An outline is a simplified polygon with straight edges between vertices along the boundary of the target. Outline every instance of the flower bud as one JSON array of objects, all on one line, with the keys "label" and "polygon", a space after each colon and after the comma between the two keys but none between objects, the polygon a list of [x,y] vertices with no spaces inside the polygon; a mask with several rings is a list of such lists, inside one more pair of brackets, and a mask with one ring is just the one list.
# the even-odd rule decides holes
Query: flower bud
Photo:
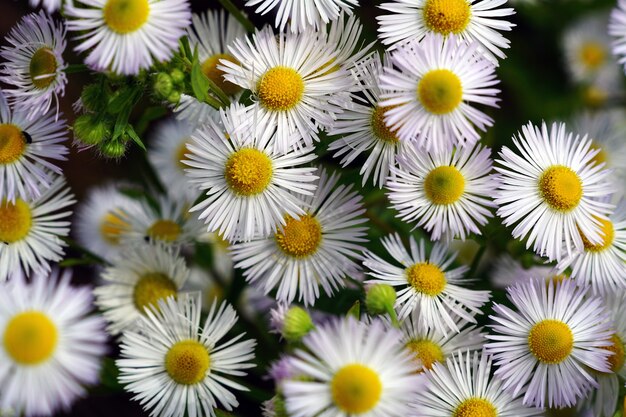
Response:
[{"label": "flower bud", "polygon": [[111,133],[111,129],[108,123],[102,118],[96,115],[87,113],[89,114],[84,114],[76,118],[73,126],[75,138],[79,141],[85,144],[90,145],[98,144],[110,137]]},{"label": "flower bud", "polygon": [[384,284],[374,284],[368,288],[366,296],[366,306],[369,313],[375,315],[381,315],[386,314],[393,310],[396,299],[396,292],[390,285]]},{"label": "flower bud", "polygon": [[160,72],[155,76],[153,84],[153,90],[156,96],[160,98],[168,98],[173,91],[174,84],[172,78],[168,73]]}]

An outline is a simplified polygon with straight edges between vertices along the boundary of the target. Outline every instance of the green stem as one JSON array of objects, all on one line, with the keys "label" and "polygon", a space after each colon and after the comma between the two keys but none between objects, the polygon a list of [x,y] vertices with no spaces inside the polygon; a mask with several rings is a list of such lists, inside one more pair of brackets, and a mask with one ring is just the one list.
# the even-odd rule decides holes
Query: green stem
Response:
[{"label": "green stem", "polygon": [[70,74],[84,72],[88,71],[90,69],[84,64],[71,64],[66,67],[64,71],[66,74]]},{"label": "green stem", "polygon": [[238,20],[244,27],[248,32],[254,32],[255,28],[254,24],[233,4],[231,0],[219,0],[220,4]]},{"label": "green stem", "polygon": [[485,243],[482,243],[473,260],[469,270],[466,276],[466,277],[471,278],[474,276],[478,268],[480,261],[482,258],[486,250],[487,246]]},{"label": "green stem", "polygon": [[104,265],[108,265],[108,262],[104,259],[85,248],[73,240],[67,237],[59,237],[64,242],[70,247],[80,252],[81,252],[96,263]]},{"label": "green stem", "polygon": [[230,101],[229,97],[225,94],[221,88],[214,83],[211,79],[207,78],[209,86],[210,91],[214,93],[218,98],[224,106],[230,106]]}]

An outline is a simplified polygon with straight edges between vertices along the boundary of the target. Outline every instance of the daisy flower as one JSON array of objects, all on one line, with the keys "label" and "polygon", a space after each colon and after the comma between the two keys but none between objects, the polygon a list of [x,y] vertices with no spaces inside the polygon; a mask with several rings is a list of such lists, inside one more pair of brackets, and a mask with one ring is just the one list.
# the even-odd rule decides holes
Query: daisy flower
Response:
[{"label": "daisy flower", "polygon": [[67,66],[64,61],[62,55],[66,47],[65,34],[65,29],[62,23],[57,23],[41,10],[38,14],[33,13],[23,18],[18,25],[14,27],[5,39],[11,45],[3,47],[0,51],[0,56],[6,61],[0,68],[0,80],[13,88],[5,90],[8,101],[12,103],[15,109],[23,111],[28,114],[28,118],[32,119],[46,113],[54,100],[58,112],[58,96],[63,97],[67,80],[64,70]]},{"label": "daisy flower", "polygon": [[402,140],[415,140],[428,150],[447,148],[456,144],[471,146],[480,138],[476,128],[484,131],[493,124],[493,120],[483,112],[473,107],[473,103],[496,107],[498,99],[494,97],[500,90],[492,87],[499,83],[495,74],[495,66],[480,53],[477,42],[467,43],[447,42],[444,37],[437,35],[428,35],[420,42],[413,42],[395,51],[392,56],[393,67],[385,67],[385,72],[380,77],[380,88],[387,91],[382,94],[381,106],[390,108],[384,114],[386,124],[397,132],[398,137]]},{"label": "daisy flower", "polygon": [[115,361],[120,370],[119,382],[125,385],[125,389],[136,395],[132,398],[140,401],[146,410],[150,409],[150,416],[179,417],[215,416],[214,408],[219,405],[230,412],[239,403],[229,389],[247,391],[245,387],[229,378],[246,376],[244,369],[253,367],[255,340],[240,341],[244,334],[240,334],[231,339],[220,342],[233,327],[238,319],[234,309],[225,303],[213,304],[205,321],[201,325],[201,307],[198,295],[180,295],[177,301],[172,297],[159,301],[158,309],[146,311],[146,315],[141,317],[139,330],[130,330],[124,333],[121,345],[121,359]]},{"label": "daisy flower", "polygon": [[351,90],[353,82],[348,71],[340,66],[324,72],[319,69],[333,62],[339,53],[334,46],[327,43],[325,35],[313,32],[305,32],[301,34],[281,33],[276,36],[269,27],[252,34],[252,39],[237,39],[229,49],[237,63],[222,59],[218,68],[225,73],[224,78],[228,81],[247,89],[251,90],[254,100],[248,118],[253,119],[258,136],[263,132],[276,130],[273,146],[276,150],[283,153],[294,147],[308,146],[319,139],[317,135],[318,127],[326,128],[331,126],[336,114],[341,112],[347,98],[345,91]]},{"label": "daisy flower", "polygon": [[189,152],[184,163],[190,167],[186,172],[190,182],[197,185],[208,197],[189,211],[201,211],[199,218],[204,219],[209,232],[218,232],[225,240],[249,240],[257,234],[268,236],[278,224],[286,225],[285,213],[294,218],[304,213],[301,207],[301,198],[315,189],[313,182],[317,177],[312,174],[316,168],[300,166],[316,159],[312,148],[293,150],[285,154],[278,153],[272,144],[275,139],[272,130],[256,131],[251,126],[242,105],[234,105],[225,111],[219,110],[224,128],[210,120],[195,132],[188,147]]},{"label": "daisy flower", "polygon": [[[541,266],[543,265],[536,265],[526,268],[511,256],[507,254],[503,254],[493,262],[493,267],[490,274],[490,282],[497,288],[504,289],[518,283],[523,283],[532,279],[557,280],[569,279],[569,275],[563,272],[559,274],[554,265]],[[535,262],[541,262],[541,258],[536,258]]]},{"label": "daisy flower", "polygon": [[511,416],[519,417],[544,416],[543,410],[535,408],[526,407],[518,396],[502,390],[502,382],[496,378],[491,377],[492,360],[491,356],[474,352],[473,355],[469,351],[459,353],[447,359],[446,363],[436,363],[431,370],[426,372],[427,385],[427,391],[418,396],[413,404],[415,415],[426,417],[445,416],[480,416],[484,417]]},{"label": "daisy flower", "polygon": [[58,120],[52,111],[31,120],[27,111],[13,109],[8,105],[4,92],[0,89],[0,199],[6,199],[13,202],[17,199],[35,198],[51,186],[54,177],[62,172],[60,168],[48,160],[66,160],[67,147],[61,143],[67,139],[67,128],[64,120]]},{"label": "daisy flower", "polygon": [[608,356],[612,353],[607,349],[612,333],[609,318],[604,308],[604,300],[588,296],[588,287],[579,287],[574,280],[552,281],[547,283],[543,280],[531,280],[507,288],[508,297],[516,310],[496,303],[493,308],[496,315],[489,317],[496,322],[490,326],[495,334],[486,336],[493,341],[486,345],[487,352],[492,354],[498,368],[494,374],[502,380],[502,389],[511,392],[514,396],[524,391],[524,405],[540,407],[562,407],[574,405],[579,398],[585,397],[590,387],[597,384],[589,368],[602,372],[609,372]]},{"label": "daisy flower", "polygon": [[6,199],[0,200],[0,281],[4,281],[13,274],[23,270],[27,275],[30,271],[49,270],[49,262],[59,262],[63,257],[65,243],[59,238],[69,235],[69,218],[72,212],[66,208],[75,203],[74,196],[66,185],[64,178],[59,176],[52,183],[51,187],[39,197],[34,199],[17,199],[11,202]]},{"label": "daisy flower", "polygon": [[65,271],[60,277],[56,270],[51,273],[37,273],[31,276],[28,284],[25,277],[19,273],[11,282],[1,284],[0,297],[0,331],[3,341],[0,350],[0,407],[13,409],[17,415],[34,416],[50,416],[62,411],[68,412],[75,400],[87,394],[84,385],[95,385],[99,379],[101,357],[106,353],[106,335],[104,331],[104,323],[101,317],[89,314],[92,308],[92,296],[89,288],[78,288],[70,285],[71,272]]},{"label": "daisy flower", "polygon": [[[354,69],[355,64],[360,63],[372,55],[372,49],[376,43],[375,41],[363,46],[363,41],[361,36],[363,29],[362,25],[359,20],[354,14],[347,17],[342,13],[338,19],[330,23],[328,28],[323,27],[318,32],[326,42],[337,54],[332,61],[324,63],[318,71],[323,74],[325,71],[335,71],[339,67],[343,67],[349,71]],[[355,90],[360,91],[360,87],[356,86]]]},{"label": "daisy flower", "polygon": [[399,166],[390,168],[393,176],[386,184],[391,205],[399,212],[398,217],[407,222],[416,222],[415,227],[422,227],[431,234],[431,240],[439,240],[443,235],[449,238],[456,237],[465,240],[469,233],[482,234],[478,226],[484,226],[493,215],[490,208],[496,206],[489,196],[498,185],[498,181],[491,173],[492,169],[491,150],[482,146],[453,148],[434,152],[425,152],[413,145],[407,147],[397,157]]},{"label": "daisy flower", "polygon": [[56,11],[60,9],[63,2],[63,0],[29,0],[29,2],[30,6],[34,8],[40,6],[44,8],[47,12],[51,14]]},{"label": "daisy flower", "polygon": [[401,44],[414,40],[418,41],[432,33],[444,36],[457,36],[459,40],[468,41],[474,41],[480,44],[481,53],[485,53],[490,61],[497,62],[497,58],[503,58],[507,57],[501,50],[509,48],[509,41],[498,31],[510,31],[515,25],[503,19],[515,13],[513,9],[499,7],[505,4],[507,0],[392,0],[394,1],[381,4],[380,8],[391,13],[376,17],[379,22],[379,36],[384,45],[392,45],[392,49]]},{"label": "daisy flower", "polygon": [[78,52],[90,51],[84,61],[86,65],[98,71],[112,71],[119,74],[136,75],[142,69],[148,69],[156,62],[169,60],[178,46],[178,39],[185,35],[185,29],[191,24],[191,10],[187,0],[73,0],[66,3],[64,11],[68,18],[67,25],[68,30],[79,32],[75,39],[80,42],[74,49]]},{"label": "daisy flower", "polygon": [[249,0],[244,4],[249,7],[259,6],[254,11],[263,15],[276,8],[275,27],[283,32],[288,21],[290,23],[289,27],[291,32],[295,33],[300,32],[308,28],[318,29],[323,27],[331,21],[337,20],[344,11],[351,15],[352,7],[360,5],[358,0],[319,0],[309,3],[303,3],[298,0]]},{"label": "daisy flower", "polygon": [[619,64],[626,65],[626,0],[618,0],[616,7],[611,11],[611,15],[609,21],[608,31],[610,36],[614,37],[612,52],[618,59]]},{"label": "daisy flower", "polygon": [[423,388],[421,381],[410,355],[401,342],[401,333],[396,329],[389,329],[378,319],[368,325],[358,322],[352,317],[339,319],[320,327],[304,338],[303,343],[306,350],[297,349],[292,359],[292,366],[303,377],[283,382],[283,389],[287,414],[292,417],[307,417],[316,415],[333,416],[396,416],[407,415],[409,410],[407,399],[419,394]]},{"label": "daisy flower", "polygon": [[397,291],[396,309],[400,310],[398,316],[401,321],[410,315],[413,310],[418,310],[419,321],[424,327],[435,328],[439,333],[447,334],[449,330],[460,332],[458,317],[468,322],[476,323],[475,314],[482,314],[480,308],[490,299],[490,291],[468,290],[460,285],[467,281],[463,276],[469,268],[465,266],[451,269],[451,265],[454,261],[456,255],[449,255],[445,246],[438,243],[434,244],[431,251],[427,254],[424,240],[420,240],[419,247],[413,237],[410,238],[410,254],[406,249],[397,233],[381,239],[382,245],[400,266],[388,262],[371,252],[365,252],[364,266],[371,271],[366,273],[375,278],[365,282],[375,284],[385,284],[402,288]]},{"label": "daisy flower", "polygon": [[144,314],[146,310],[156,308],[158,301],[168,297],[177,295],[189,277],[189,270],[184,259],[175,250],[171,250],[160,244],[145,244],[127,247],[113,263],[102,272],[101,277],[105,284],[97,287],[94,291],[96,305],[103,311],[104,318],[110,323],[107,329],[112,335],[116,335],[127,329],[133,328],[140,316]]},{"label": "daisy flower", "polygon": [[500,166],[495,169],[501,174],[499,190],[494,190],[495,200],[499,207],[497,212],[506,226],[517,223],[512,233],[514,238],[527,239],[526,247],[533,245],[534,251],[541,256],[546,256],[550,261],[562,259],[563,247],[568,256],[584,249],[581,233],[593,244],[601,244],[600,219],[605,220],[613,206],[593,199],[609,195],[614,191],[608,179],[611,171],[603,169],[604,165],[597,165],[592,161],[598,151],[590,149],[591,143],[586,137],[581,138],[566,131],[565,123],[554,123],[549,130],[544,122],[540,128],[529,123],[513,141],[521,156],[517,155],[509,147],[504,147],[499,154],[502,159],[497,161]]},{"label": "daisy flower", "polygon": [[[241,87],[223,79],[224,72],[218,68],[219,61],[223,59],[238,64],[236,60],[228,51],[228,46],[232,44],[235,39],[246,37],[246,30],[233,15],[227,13],[223,10],[217,11],[209,10],[204,14],[192,16],[192,26],[187,29],[187,34],[191,49],[197,49],[202,72],[226,94],[236,101],[243,91]],[[202,124],[210,117],[214,119],[219,119],[219,113],[206,103],[202,103],[191,96],[183,94],[180,103],[175,110],[176,117],[194,125]]]},{"label": "daisy flower", "polygon": [[296,297],[306,305],[313,305],[320,294],[320,285],[329,297],[338,289],[345,286],[344,279],[357,275],[361,267],[354,261],[362,259],[360,252],[365,248],[360,244],[366,241],[366,227],[359,227],[367,220],[360,216],[366,211],[362,206],[362,199],[350,186],[340,185],[335,188],[340,176],[336,174],[329,175],[323,170],[319,170],[320,178],[314,195],[305,197],[301,206],[302,216],[285,215],[283,226],[276,229],[274,235],[268,238],[255,239],[250,242],[235,244],[231,249],[236,268],[244,269],[244,275],[248,281],[267,294],[276,287],[276,300],[291,303]]}]

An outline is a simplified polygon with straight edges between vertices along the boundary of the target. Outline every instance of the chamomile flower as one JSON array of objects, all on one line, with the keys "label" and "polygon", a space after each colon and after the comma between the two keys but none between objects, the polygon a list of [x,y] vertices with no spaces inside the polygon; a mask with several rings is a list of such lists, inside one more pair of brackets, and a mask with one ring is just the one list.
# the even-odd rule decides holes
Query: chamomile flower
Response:
[{"label": "chamomile flower", "polygon": [[467,351],[458,353],[447,359],[446,363],[436,363],[431,370],[426,372],[427,385],[427,391],[416,397],[413,403],[413,408],[416,415],[427,417],[442,416],[476,416],[487,417],[504,416],[527,417],[534,416],[539,417],[545,415],[542,409],[526,407],[518,396],[502,390],[502,383],[499,379],[491,377],[492,359],[488,354]]},{"label": "chamomile flower", "polygon": [[188,147],[187,174],[190,182],[197,185],[208,197],[192,208],[192,212],[201,211],[199,218],[204,219],[210,232],[218,232],[225,240],[249,240],[258,234],[266,236],[273,232],[277,225],[286,223],[285,213],[295,218],[305,212],[300,207],[304,194],[311,194],[315,187],[312,183],[317,177],[312,174],[316,168],[300,166],[315,159],[312,148],[293,150],[285,154],[278,153],[272,145],[275,138],[272,130],[256,131],[251,126],[242,105],[234,105],[225,111],[221,110],[222,127],[210,120],[195,132]]},{"label": "chamomile flower", "polygon": [[488,352],[492,355],[498,368],[494,374],[502,380],[502,389],[509,391],[515,396],[524,391],[524,404],[539,407],[562,407],[574,405],[577,400],[585,396],[591,386],[598,386],[590,369],[602,372],[609,372],[608,356],[612,353],[606,349],[612,334],[610,321],[601,298],[588,297],[589,287],[579,287],[574,280],[553,281],[531,280],[508,288],[508,296],[515,309],[495,303],[493,308],[496,315],[489,317],[496,322],[491,327],[494,333],[486,336],[493,341],[485,346]]},{"label": "chamomile flower", "polygon": [[180,256],[176,250],[171,250],[160,244],[141,244],[127,247],[114,262],[101,273],[103,284],[93,290],[96,297],[96,305],[103,311],[103,315],[109,323],[107,329],[112,335],[116,335],[130,328],[134,328],[140,316],[144,314],[147,309],[155,309],[158,305],[158,301],[178,294],[189,276],[189,270],[184,259]]},{"label": "chamomile flower", "polygon": [[431,240],[437,240],[444,236],[449,238],[457,237],[463,240],[471,233],[482,234],[478,226],[484,226],[492,215],[490,208],[496,206],[489,197],[498,184],[494,175],[490,175],[492,169],[491,150],[482,146],[453,148],[434,152],[424,152],[413,145],[407,147],[397,157],[399,166],[390,168],[393,176],[386,184],[391,205],[399,212],[398,217],[407,222],[416,222],[415,227],[422,227],[431,234]]},{"label": "chamomile flower", "polygon": [[33,13],[24,17],[11,31],[5,39],[11,45],[3,47],[0,51],[0,56],[6,61],[0,68],[0,80],[13,88],[4,90],[8,100],[16,110],[21,110],[28,114],[28,119],[33,119],[47,112],[55,100],[58,112],[58,96],[63,96],[67,79],[64,71],[67,66],[62,57],[66,44],[63,24],[52,19],[41,10],[38,14]]},{"label": "chamomile flower", "polygon": [[367,220],[360,216],[365,212],[359,195],[353,191],[351,186],[340,185],[335,188],[340,177],[336,174],[329,175],[323,170],[319,170],[320,178],[314,195],[304,197],[301,207],[303,214],[299,216],[286,215],[282,226],[276,229],[273,236],[234,245],[231,250],[236,268],[244,269],[244,275],[247,280],[266,294],[276,288],[276,300],[291,303],[296,297],[306,305],[313,305],[320,294],[320,286],[329,296],[345,285],[344,281],[346,277],[354,277],[361,269],[355,261],[362,258],[360,251],[365,250],[361,243],[366,242],[366,227],[360,227]]},{"label": "chamomile flower", "polygon": [[63,258],[65,243],[59,238],[69,235],[69,217],[72,212],[66,208],[76,202],[73,195],[65,183],[65,178],[58,176],[52,183],[51,187],[38,198],[18,198],[12,202],[6,199],[0,200],[0,281],[4,281],[13,274],[22,271],[28,274],[30,271],[49,270],[49,262],[57,262]]},{"label": "chamomile flower", "polygon": [[333,45],[327,43],[325,35],[313,32],[305,32],[300,34],[282,33],[275,36],[269,27],[252,34],[252,40],[237,39],[229,49],[237,63],[222,59],[218,68],[225,73],[224,78],[228,81],[252,91],[254,101],[250,108],[249,118],[254,119],[254,127],[259,136],[263,132],[276,130],[273,146],[279,152],[284,153],[294,147],[309,146],[318,139],[318,128],[330,128],[337,113],[341,112],[346,100],[345,91],[351,90],[353,82],[348,71],[341,66],[324,71],[322,67],[333,64],[333,60],[338,56],[338,52]]},{"label": "chamomile flower", "polygon": [[34,119],[30,120],[28,111],[12,109],[8,104],[4,92],[0,90],[0,157],[0,198],[13,202],[17,199],[35,198],[51,186],[55,175],[60,174],[62,170],[49,160],[65,160],[69,149],[61,143],[67,139],[65,120],[57,120],[53,111],[49,112]]},{"label": "chamomile flower", "polygon": [[499,90],[493,87],[500,82],[496,78],[494,64],[486,59],[478,50],[479,43],[474,42],[470,43],[450,41],[439,35],[429,35],[419,42],[413,42],[395,51],[392,56],[393,67],[385,67],[384,72],[380,77],[380,88],[387,91],[382,94],[381,106],[388,108],[384,116],[387,126],[396,131],[399,139],[417,141],[428,150],[436,150],[448,148],[456,144],[467,146],[473,145],[480,137],[476,129],[484,131],[493,124],[493,120],[473,105],[478,104],[496,107]]},{"label": "chamomile flower", "polygon": [[150,68],[154,63],[170,59],[178,46],[178,39],[185,35],[185,29],[191,24],[191,10],[187,0],[73,0],[66,3],[64,13],[68,16],[67,27],[69,31],[79,32],[75,39],[80,42],[74,49],[78,52],[90,51],[84,61],[86,65],[98,71],[112,71],[119,74],[130,75],[138,74],[140,70]]},{"label": "chamomile flower", "polygon": [[384,45],[390,45],[394,48],[399,44],[422,39],[429,34],[433,33],[445,36],[457,35],[459,40],[479,42],[481,53],[485,53],[490,60],[496,62],[498,58],[506,58],[502,50],[509,48],[509,42],[499,31],[510,31],[515,25],[503,19],[514,14],[514,9],[499,7],[505,4],[507,0],[395,0],[383,4],[379,7],[391,13],[376,17],[379,22],[379,36]]},{"label": "chamomile flower", "polygon": [[500,187],[495,192],[495,200],[499,207],[497,213],[507,226],[517,223],[512,233],[514,238],[527,239],[527,248],[533,245],[534,252],[551,260],[561,260],[564,248],[567,255],[584,249],[581,233],[593,244],[601,244],[600,219],[605,220],[612,206],[594,199],[612,194],[613,189],[608,179],[610,172],[592,161],[598,151],[592,150],[590,141],[567,132],[565,124],[554,123],[549,130],[544,122],[540,128],[529,123],[513,141],[521,156],[505,146],[499,154],[502,159],[497,161],[500,166],[495,168],[500,174]]},{"label": "chamomile flower", "polygon": [[[227,14],[224,10],[218,11],[209,10],[204,14],[192,16],[192,26],[187,29],[187,34],[192,51],[197,47],[199,61],[201,65],[202,72],[226,94],[234,99],[238,99],[242,91],[242,88],[223,79],[224,72],[218,68],[219,61],[222,59],[237,63],[236,59],[228,52],[228,46],[232,44],[235,39],[246,37],[246,30],[232,14]],[[183,94],[179,106],[175,109],[176,117],[194,125],[203,124],[209,117],[219,119],[218,112],[206,103],[202,103],[191,96]]]},{"label": "chamomile flower", "polygon": [[298,379],[283,381],[283,389],[287,414],[292,417],[306,417],[316,415],[344,417],[349,416],[396,416],[407,415],[409,410],[407,399],[419,394],[423,388],[420,377],[415,373],[416,368],[409,353],[401,342],[401,333],[396,329],[389,329],[378,319],[367,325],[351,317],[336,320],[320,327],[304,338],[303,343],[306,350],[297,350],[292,359],[293,369],[303,376]]},{"label": "chamomile flower", "polygon": [[85,385],[93,385],[99,381],[100,360],[106,351],[106,337],[102,317],[87,314],[91,311],[92,296],[89,288],[78,288],[70,285],[71,272],[67,271],[60,276],[56,270],[51,273],[38,273],[31,276],[28,284],[24,276],[18,275],[11,282],[1,284],[0,297],[0,332],[3,342],[0,351],[0,408],[17,410],[17,415],[32,416],[50,416],[62,411],[69,411],[70,406],[80,397],[86,394]]},{"label": "chamomile flower", "polygon": [[290,23],[289,28],[292,33],[300,32],[308,28],[316,29],[322,28],[331,21],[337,20],[344,11],[351,14],[352,7],[359,5],[358,0],[319,0],[309,3],[303,3],[298,0],[248,0],[245,5],[251,7],[258,6],[254,11],[263,15],[276,8],[275,27],[283,32],[288,21]]},{"label": "chamomile flower", "polygon": [[238,406],[238,402],[230,389],[246,391],[245,387],[229,378],[229,376],[241,377],[246,375],[245,369],[253,366],[255,341],[251,340],[241,341],[243,333],[229,340],[221,341],[237,322],[238,318],[233,308],[226,303],[213,304],[205,321],[201,324],[201,307],[198,295],[180,295],[176,301],[173,297],[159,301],[158,309],[149,311],[140,318],[140,329],[125,331],[121,345],[121,359],[115,361],[120,370],[119,380],[129,392],[135,394],[134,399],[140,401],[146,410],[150,409],[150,416],[179,417],[215,416],[214,408],[219,406],[229,411]]},{"label": "chamomile flower", "polygon": [[609,22],[608,32],[614,39],[612,53],[618,58],[618,62],[623,65],[626,65],[626,0],[618,0],[616,7],[612,10]]},{"label": "chamomile flower", "polygon": [[490,298],[490,291],[469,290],[459,285],[467,281],[462,276],[470,269],[464,266],[450,269],[456,255],[449,255],[445,246],[438,243],[434,244],[431,251],[427,254],[424,240],[420,240],[419,247],[413,237],[410,238],[410,254],[406,249],[397,233],[380,240],[383,246],[397,263],[390,263],[371,252],[365,252],[364,266],[370,270],[369,275],[375,278],[365,282],[385,284],[400,288],[397,292],[396,309],[399,310],[398,316],[402,320],[410,315],[413,310],[418,310],[419,321],[424,327],[435,328],[439,333],[447,334],[449,330],[459,333],[459,318],[472,323],[476,323],[475,314],[482,314],[480,309]]}]

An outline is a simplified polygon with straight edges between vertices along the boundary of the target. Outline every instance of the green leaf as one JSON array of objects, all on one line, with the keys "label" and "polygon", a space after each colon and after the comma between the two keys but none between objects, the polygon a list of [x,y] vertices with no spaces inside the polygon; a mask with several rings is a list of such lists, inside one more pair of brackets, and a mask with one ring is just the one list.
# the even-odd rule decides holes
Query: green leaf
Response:
[{"label": "green leaf", "polygon": [[127,127],[125,131],[128,136],[140,147],[146,152],[146,148],[141,139],[137,134],[131,124],[127,124]]},{"label": "green leaf", "polygon": [[183,37],[179,39],[180,50],[182,55],[187,58],[192,58],[193,54],[190,45],[189,40],[187,36]]},{"label": "green leaf", "polygon": [[346,315],[346,317],[350,317],[351,316],[357,319],[358,321],[360,318],[360,302],[361,301],[357,300],[348,311]]},{"label": "green leaf", "polygon": [[81,265],[92,265],[100,263],[92,259],[87,259],[69,258],[59,262],[59,266],[62,267],[71,267]]},{"label": "green leaf", "polygon": [[204,102],[208,100],[209,98],[208,92],[209,88],[209,80],[202,71],[201,66],[198,59],[197,53],[194,53],[194,58],[192,62],[191,79],[191,84],[193,92],[195,96],[199,101]]}]

